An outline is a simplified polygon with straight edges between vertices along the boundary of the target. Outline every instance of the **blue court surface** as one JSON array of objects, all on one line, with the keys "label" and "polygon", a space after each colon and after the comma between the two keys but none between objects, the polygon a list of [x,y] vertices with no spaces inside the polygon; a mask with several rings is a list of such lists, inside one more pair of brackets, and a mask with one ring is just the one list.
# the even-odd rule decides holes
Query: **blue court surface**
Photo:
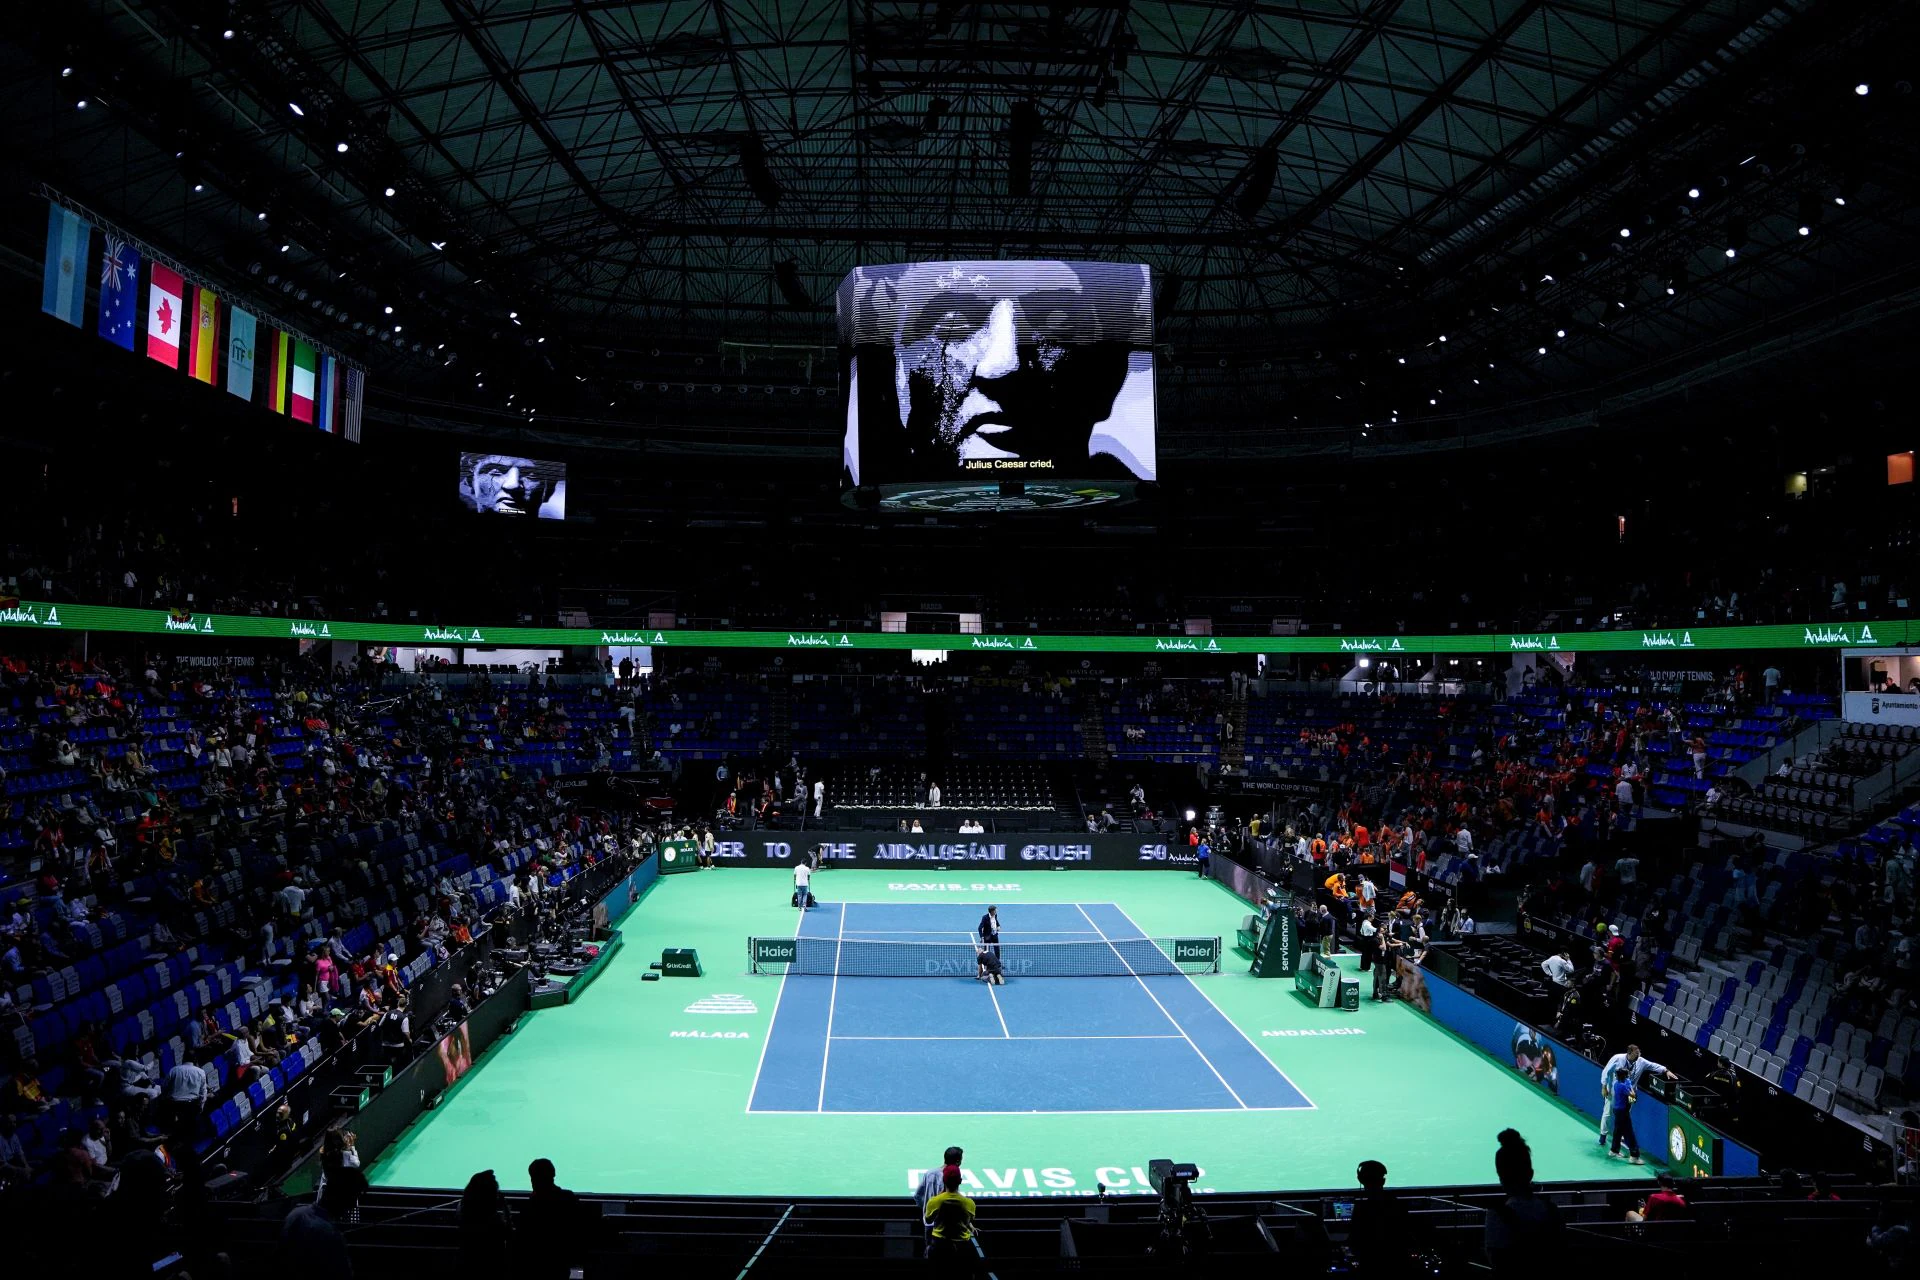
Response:
[{"label": "blue court surface", "polygon": [[[897,977],[786,975],[747,1106],[749,1112],[873,1114],[1007,1114],[1289,1110],[1314,1106],[1249,1038],[1213,1004],[1195,979],[1178,973],[1111,977],[1010,976],[1004,986],[989,986],[969,976]],[[825,903],[802,916],[797,936],[839,940],[966,943],[983,909],[978,905],[863,903]],[[1090,904],[1020,904],[1001,908],[1002,942],[1113,942],[1146,936],[1118,905]]]}]

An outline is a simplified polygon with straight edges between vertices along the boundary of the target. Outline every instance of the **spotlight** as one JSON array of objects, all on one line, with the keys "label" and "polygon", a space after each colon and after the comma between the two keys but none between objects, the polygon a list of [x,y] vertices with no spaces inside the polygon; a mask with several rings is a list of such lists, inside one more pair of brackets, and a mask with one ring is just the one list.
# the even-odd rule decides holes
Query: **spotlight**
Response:
[{"label": "spotlight", "polygon": [[204,184],[200,183],[195,183],[192,188],[193,192],[200,193],[204,191]]},{"label": "spotlight", "polygon": [[1447,335],[1441,334],[1437,336],[1440,343],[1446,343],[1448,340]]},{"label": "spotlight", "polygon": [[1547,349],[1544,345],[1537,349],[1538,354],[1543,355],[1547,354]]},{"label": "spotlight", "polygon": [[1699,187],[1690,187],[1687,194],[1690,199],[1701,199],[1701,193]]},{"label": "spotlight", "polygon": [[290,251],[290,243],[283,243],[280,247],[280,252],[285,253]]},{"label": "spotlight", "polygon": [[517,311],[509,311],[509,319],[517,321],[518,317]]},{"label": "spotlight", "polygon": [[267,219],[267,214],[265,211],[261,211],[256,214],[256,220],[263,221]]},{"label": "spotlight", "polygon": [[383,314],[388,315],[393,314],[393,308],[390,304],[383,307]]},{"label": "spotlight", "polygon": [[397,334],[402,332],[403,328],[401,325],[397,324],[393,326],[393,332]]},{"label": "spotlight", "polygon": [[343,154],[349,151],[349,143],[343,140],[336,144],[336,152]]},{"label": "spotlight", "polygon": [[1437,398],[1430,398],[1429,402],[1430,406],[1437,406]]},{"label": "spotlight", "polygon": [[1563,328],[1557,328],[1555,336],[1558,338],[1563,339],[1567,336],[1566,330]]},{"label": "spotlight", "polygon": [[1810,226],[1804,223],[1797,226],[1797,234],[1803,237],[1810,236],[1811,232]]},{"label": "spotlight", "polygon": [[296,102],[289,102],[289,109],[298,117],[304,117],[305,113],[301,106]]},{"label": "spotlight", "polygon": [[76,101],[76,109],[84,111],[89,107],[89,101],[83,98]]},{"label": "spotlight", "polygon": [[222,38],[225,40],[232,40],[235,36],[235,31],[231,28],[227,28],[222,31]]},{"label": "spotlight", "polygon": [[62,78],[66,78],[72,75],[73,69],[70,65],[62,68],[61,73]]},{"label": "spotlight", "polygon": [[1725,257],[1729,259],[1733,259],[1737,257],[1737,248],[1730,246],[1724,250]]},{"label": "spotlight", "polygon": [[1397,358],[1397,363],[1401,365],[1406,365],[1406,358],[1403,356]]},{"label": "spotlight", "polygon": [[1854,90],[1855,96],[1866,97],[1870,92],[1870,87],[1868,83],[1862,82],[1855,85]]},{"label": "spotlight", "polygon": [[393,197],[396,193],[396,189],[392,186],[384,187],[384,195],[389,198]]},{"label": "spotlight", "polygon": [[1195,820],[1196,816],[1195,810],[1190,808],[1185,811],[1185,820],[1190,822]]},{"label": "spotlight", "polygon": [[1623,239],[1630,238],[1632,234],[1631,228],[1622,226],[1619,230],[1619,237]]}]

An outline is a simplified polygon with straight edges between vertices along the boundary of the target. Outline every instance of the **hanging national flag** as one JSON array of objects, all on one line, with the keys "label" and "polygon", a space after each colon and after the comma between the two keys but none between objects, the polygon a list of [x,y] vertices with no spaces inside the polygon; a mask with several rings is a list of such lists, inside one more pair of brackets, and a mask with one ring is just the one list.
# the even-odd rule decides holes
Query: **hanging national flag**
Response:
[{"label": "hanging national flag", "polygon": [[227,390],[245,400],[252,400],[254,387],[256,321],[253,315],[237,307],[230,307],[228,316],[227,351]]},{"label": "hanging national flag", "polygon": [[290,413],[296,420],[310,424],[314,422],[316,383],[316,351],[304,341],[296,340],[293,345],[290,386]]},{"label": "hanging national flag", "polygon": [[287,413],[287,382],[290,351],[290,338],[283,332],[270,330],[264,346],[266,354],[265,366],[267,378],[264,398],[262,402],[272,412],[283,414]]},{"label": "hanging national flag", "polygon": [[315,424],[323,431],[332,433],[336,427],[338,363],[337,358],[331,355],[321,356],[317,383]]},{"label": "hanging national flag", "polygon": [[361,432],[365,375],[357,368],[349,366],[344,369],[341,380],[340,407],[341,432],[347,441],[357,443],[361,441]]},{"label": "hanging national flag", "polygon": [[83,325],[87,260],[90,243],[91,226],[72,211],[50,202],[49,225],[43,281],[43,311],[75,327]]},{"label": "hanging national flag", "polygon": [[107,233],[101,273],[101,284],[98,335],[132,352],[138,313],[137,298],[140,257],[132,245]]},{"label": "hanging national flag", "polygon": [[188,336],[187,368],[191,377],[209,385],[215,382],[218,350],[218,297],[206,288],[195,287],[195,304],[193,320]]},{"label": "hanging national flag", "polygon": [[163,264],[156,262],[152,265],[149,286],[147,333],[147,355],[172,369],[179,365],[183,319],[182,306],[185,286],[179,274]]}]

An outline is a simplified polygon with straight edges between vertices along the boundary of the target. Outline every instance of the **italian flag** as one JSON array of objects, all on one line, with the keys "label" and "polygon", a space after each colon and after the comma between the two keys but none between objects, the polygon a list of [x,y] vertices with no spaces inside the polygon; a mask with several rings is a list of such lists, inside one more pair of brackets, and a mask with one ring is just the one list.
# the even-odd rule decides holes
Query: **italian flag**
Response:
[{"label": "italian flag", "polygon": [[181,352],[182,308],[185,289],[182,277],[172,269],[157,262],[152,265],[150,279],[147,336],[147,355],[171,368],[178,368]]},{"label": "italian flag", "polygon": [[314,423],[316,388],[316,351],[305,342],[294,341],[291,368],[291,414],[296,420],[310,424]]}]

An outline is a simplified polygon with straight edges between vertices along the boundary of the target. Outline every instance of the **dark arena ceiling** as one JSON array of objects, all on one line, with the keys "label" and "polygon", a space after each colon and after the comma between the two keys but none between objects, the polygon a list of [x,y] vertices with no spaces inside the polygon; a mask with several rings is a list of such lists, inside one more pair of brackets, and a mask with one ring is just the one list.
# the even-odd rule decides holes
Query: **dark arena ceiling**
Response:
[{"label": "dark arena ceiling", "polygon": [[[4,44],[9,176],[29,195],[45,184],[171,256],[277,308],[374,370],[373,420],[651,447],[793,450],[831,456],[838,418],[833,286],[856,262],[1031,256],[1146,261],[1156,273],[1164,453],[1178,457],[1411,449],[1590,425],[1687,391],[1756,388],[1910,321],[1920,282],[1911,58],[1920,46],[1920,6],[1905,0],[1324,0],[1309,4],[1202,3],[992,4],[543,0],[69,0],[20,11]],[[36,262],[44,216],[20,198],[8,227],[17,268]]]}]

